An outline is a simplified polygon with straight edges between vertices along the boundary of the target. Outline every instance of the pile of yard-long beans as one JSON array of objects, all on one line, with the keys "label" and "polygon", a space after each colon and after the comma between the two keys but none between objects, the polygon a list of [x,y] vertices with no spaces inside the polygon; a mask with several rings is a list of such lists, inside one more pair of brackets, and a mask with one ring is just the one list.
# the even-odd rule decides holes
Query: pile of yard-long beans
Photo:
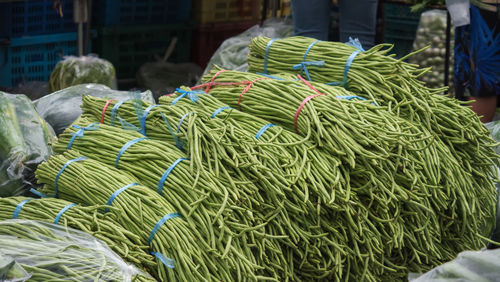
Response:
[{"label": "pile of yard-long beans", "polygon": [[46,198],[38,199],[23,197],[10,197],[8,198],[0,198],[0,220],[5,220],[13,218],[44,221],[61,225],[77,229],[90,234],[106,243],[109,247],[124,259],[134,264],[140,268],[144,268],[150,270],[156,270],[156,263],[154,257],[147,252],[149,246],[142,244],[139,236],[125,229],[116,222],[117,213],[114,207],[110,208],[111,212],[103,214],[99,211],[105,206],[92,206],[84,207],[64,200],[53,198]]},{"label": "pile of yard-long beans", "polygon": [[401,117],[427,128],[435,138],[441,140],[461,165],[463,174],[468,178],[476,178],[479,182],[488,183],[492,172],[492,164],[497,165],[497,157],[491,148],[494,144],[488,132],[475,113],[462,102],[439,95],[445,89],[429,89],[423,82],[418,80],[419,76],[428,70],[419,68],[400,59],[396,59],[388,55],[387,45],[379,45],[365,51],[359,45],[320,41],[303,37],[294,37],[274,40],[264,37],[257,37],[252,40],[248,59],[250,71],[271,74],[275,73],[302,74],[306,79],[321,83],[328,83],[348,89],[363,97],[373,99],[378,105],[387,106],[388,110]]},{"label": "pile of yard-long beans", "polygon": [[[318,141],[326,135],[333,136],[337,142],[345,142],[341,137],[360,140],[362,135],[390,154],[384,155],[380,151],[370,151],[382,158],[378,159],[359,150],[354,156],[355,164],[349,174],[351,179],[358,179],[355,175],[356,168],[369,173],[371,182],[365,182],[357,188],[351,188],[371,210],[370,219],[384,225],[381,243],[384,255],[383,263],[386,270],[379,274],[385,275],[396,269],[419,271],[454,257],[460,250],[479,248],[484,241],[480,235],[487,235],[491,227],[488,220],[494,216],[495,189],[491,178],[494,159],[486,159],[481,162],[490,164],[489,170],[480,178],[471,178],[461,173],[461,161],[453,156],[450,147],[424,125],[397,116],[385,106],[372,105],[365,101],[347,101],[353,94],[332,86],[304,81],[284,81],[247,73],[214,70],[204,78],[205,84],[196,88],[206,90],[220,100],[249,113],[282,125],[294,131],[294,117],[302,109],[298,122],[298,132],[307,137],[311,127],[318,138],[308,138],[323,149],[335,153],[329,146]],[[339,155],[345,166],[349,165],[349,159]],[[361,143],[360,147],[368,147],[370,143]],[[304,119],[304,127],[300,127],[300,119]],[[346,143],[346,147],[353,146],[353,143]],[[380,134],[376,135],[378,127]]]},{"label": "pile of yard-long beans", "polygon": [[[161,280],[178,281],[211,281],[215,280],[226,281],[232,280],[238,270],[225,260],[203,240],[204,236],[199,234],[207,230],[197,230],[191,227],[183,216],[159,194],[152,190],[139,184],[136,178],[127,173],[89,158],[82,157],[78,152],[68,151],[62,154],[52,156],[49,160],[38,167],[36,174],[39,183],[45,184],[42,192],[48,195],[54,195],[60,198],[85,205],[98,205],[105,204],[113,206],[119,209],[122,215],[116,219],[124,228],[140,237],[142,243],[150,245],[152,252],[158,259],[158,276]],[[147,155],[147,151],[142,152]]]},{"label": "pile of yard-long beans", "polygon": [[125,263],[102,242],[83,232],[77,230],[40,221],[19,219],[0,220],[0,257],[3,263],[16,263],[15,267],[3,264],[2,275],[2,281],[52,281],[56,282],[63,281],[155,281],[151,276],[146,276],[136,268]]},{"label": "pile of yard-long beans", "polygon": [[[273,272],[277,269],[288,267],[280,265],[285,259],[276,241],[287,240],[289,235],[281,230],[281,220],[278,225],[272,221],[275,232],[266,226],[279,212],[275,207],[284,200],[278,199],[264,199],[258,189],[249,181],[235,184],[234,190],[225,178],[218,178],[204,169],[200,170],[195,176],[189,172],[190,160],[172,144],[156,140],[145,139],[139,132],[101,124],[95,125],[79,134],[79,130],[89,125],[89,121],[82,119],[77,122],[78,127],[71,127],[59,136],[58,142],[54,147],[55,152],[63,152],[69,147],[109,165],[114,165],[119,169],[135,176],[154,193],[161,194],[165,200],[183,215],[192,228],[203,231],[203,240],[207,245],[207,249],[225,258],[228,264],[241,271],[240,275],[250,278],[261,273],[263,268],[268,276],[276,276]],[[138,140],[136,144],[130,144],[134,140]],[[272,259],[272,264],[266,260]],[[255,251],[255,256],[251,253]]]}]

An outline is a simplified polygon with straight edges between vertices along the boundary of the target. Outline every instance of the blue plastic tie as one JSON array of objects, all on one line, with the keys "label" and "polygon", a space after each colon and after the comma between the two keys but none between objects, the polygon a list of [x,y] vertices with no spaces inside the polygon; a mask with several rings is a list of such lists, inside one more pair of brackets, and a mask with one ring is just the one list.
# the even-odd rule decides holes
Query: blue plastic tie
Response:
[{"label": "blue plastic tie", "polygon": [[57,215],[56,216],[54,222],[54,224],[58,224],[59,221],[64,212],[65,212],[69,209],[74,206],[77,206],[77,204],[73,203],[71,204],[70,204],[61,209]]},{"label": "blue plastic tie", "polygon": [[211,118],[215,118],[219,113],[227,109],[232,109],[232,107],[228,106],[224,106],[219,108],[211,115]]},{"label": "blue plastic tie", "polygon": [[83,156],[81,157],[80,157],[67,161],[63,166],[56,176],[54,185],[55,193],[55,197],[58,197],[58,180],[63,171],[68,167],[68,165],[72,163],[73,162],[82,161],[88,159],[88,158]]},{"label": "blue plastic tie", "polygon": [[311,79],[308,71],[307,66],[322,66],[326,65],[324,60],[318,61],[307,61],[307,57],[308,53],[311,49],[316,43],[320,42],[320,40],[316,40],[309,45],[304,55],[303,60],[302,62],[293,66],[292,67],[293,70],[297,70],[301,69],[305,74],[308,80],[310,81]]},{"label": "blue plastic tie", "polygon": [[24,205],[25,204],[30,201],[34,199],[26,199],[22,201],[16,206],[16,207],[13,214],[12,219],[17,219],[21,210]]},{"label": "blue plastic tie", "polygon": [[164,181],[165,182],[168,176],[171,172],[181,161],[186,160],[190,160],[186,158],[179,158],[168,168],[162,176],[157,186],[157,191],[161,196],[164,185]]},{"label": "blue plastic tie", "polygon": [[355,50],[348,58],[345,66],[344,73],[344,78],[342,84],[343,84],[345,89],[348,90],[347,80],[348,76],[348,72],[353,61],[356,56],[361,52],[363,52],[360,50]]},{"label": "blue plastic tie", "polygon": [[282,81],[287,81],[283,78],[272,75],[267,74],[259,72],[256,72],[256,74],[270,78]]},{"label": "blue plastic tie", "polygon": [[119,108],[125,101],[120,101],[114,105],[112,109],[110,120],[110,125],[113,126],[114,126],[115,118],[116,120],[117,111]]},{"label": "blue plastic tie", "polygon": [[172,101],[171,105],[173,106],[174,105],[181,99],[187,96],[193,103],[195,103],[197,102],[199,98],[198,95],[201,94],[206,94],[205,92],[201,91],[188,91],[178,88],[175,91],[182,94],[176,98],[176,99]]},{"label": "blue plastic tie", "polygon": [[267,68],[268,60],[268,59],[270,48],[272,44],[276,39],[271,39],[267,44],[266,46],[264,60],[264,68],[263,70],[264,74],[268,74]]},{"label": "blue plastic tie", "polygon": [[351,95],[352,96],[335,96],[336,98],[341,99],[351,100],[353,99],[366,100],[368,99],[359,96],[355,96]]},{"label": "blue plastic tie", "polygon": [[163,264],[169,268],[173,269],[175,266],[175,260],[167,257],[164,255],[160,253],[156,252],[151,252],[152,256],[153,255],[160,260]]},{"label": "blue plastic tie", "polygon": [[362,46],[362,45],[359,40],[358,38],[353,39],[352,37],[349,37],[349,41],[344,44],[346,44],[356,48],[364,52],[365,51]]},{"label": "blue plastic tie", "polygon": [[268,129],[271,127],[275,126],[275,124],[267,124],[263,126],[257,133],[255,137],[257,139],[259,139],[262,134]]},{"label": "blue plastic tie", "polygon": [[191,113],[195,113],[194,110],[193,112],[189,112],[183,115],[180,120],[178,124],[176,132],[178,133],[183,122],[186,117]]},{"label": "blue plastic tie", "polygon": [[138,127],[128,122],[120,117],[118,117],[118,118],[123,129],[127,130],[131,130],[139,132],[141,132],[141,129]]},{"label": "blue plastic tie", "polygon": [[172,135],[178,149],[182,150],[183,144],[184,146],[184,141],[180,140],[179,139],[176,133],[175,133],[170,125],[170,124],[163,113],[161,113],[161,116],[164,121],[165,122],[170,133]]},{"label": "blue plastic tie", "polygon": [[[111,206],[115,198],[122,192],[126,190],[131,187],[138,185],[140,185],[137,183],[131,183],[117,190],[111,195],[106,204],[107,205]],[[106,212],[110,210],[106,209]]]},{"label": "blue plastic tie", "polygon": [[120,150],[115,161],[115,167],[118,168],[119,160],[121,156],[128,148],[136,143],[137,143],[143,140],[150,139],[146,137],[142,137],[140,138],[134,139],[127,142]]},{"label": "blue plastic tie", "polygon": [[42,198],[47,198],[48,196],[44,194],[33,188],[29,188],[31,189],[29,190],[31,193],[36,195]]},{"label": "blue plastic tie", "polygon": [[78,137],[83,137],[84,135],[84,131],[87,130],[95,130],[99,129],[98,123],[96,122],[97,123],[93,123],[85,127],[82,127],[78,125],[72,125],[73,129],[74,128],[80,129],[79,130],[72,134],[72,137],[69,142],[67,146],[67,150],[71,149],[73,143],[77,136]]},{"label": "blue plastic tie", "polygon": [[147,115],[148,115],[150,110],[154,108],[160,106],[155,104],[156,105],[151,105],[146,108],[143,113],[140,119],[139,120],[141,128],[141,132],[145,137],[146,135],[146,121]]},{"label": "blue plastic tie", "polygon": [[152,239],[153,241],[155,235],[162,225],[167,221],[174,218],[179,217],[183,217],[181,214],[177,213],[170,213],[161,218],[154,227],[150,234],[149,238],[148,239],[148,244],[151,245]]}]

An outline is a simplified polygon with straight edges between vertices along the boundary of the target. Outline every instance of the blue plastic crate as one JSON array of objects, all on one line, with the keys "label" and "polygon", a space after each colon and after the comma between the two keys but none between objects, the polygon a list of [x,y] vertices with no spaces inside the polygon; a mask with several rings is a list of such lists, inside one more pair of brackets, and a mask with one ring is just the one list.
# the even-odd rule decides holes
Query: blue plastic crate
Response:
[{"label": "blue plastic crate", "polygon": [[191,7],[191,0],[101,0],[93,3],[93,15],[92,20],[93,24],[104,26],[115,25],[152,24],[164,24],[185,22],[189,20]]},{"label": "blue plastic crate", "polygon": [[59,34],[44,35],[13,38],[8,46],[0,46],[0,86],[8,87],[15,86],[22,82],[31,81],[48,81],[49,77],[57,62],[61,60],[64,56],[77,54],[77,33],[57,33]]},{"label": "blue plastic crate", "polygon": [[61,0],[62,6],[63,17],[61,18],[58,12],[53,8],[54,0],[36,0],[34,1],[21,1],[4,3],[0,3],[0,38],[11,38],[30,35],[35,35],[59,33],[70,32],[76,32],[77,27],[73,20],[73,0]]}]

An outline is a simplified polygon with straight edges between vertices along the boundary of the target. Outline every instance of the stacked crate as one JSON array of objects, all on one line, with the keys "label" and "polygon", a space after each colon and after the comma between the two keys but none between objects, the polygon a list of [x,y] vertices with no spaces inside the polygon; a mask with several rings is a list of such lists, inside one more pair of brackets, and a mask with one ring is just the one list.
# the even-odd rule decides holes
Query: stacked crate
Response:
[{"label": "stacked crate", "polygon": [[213,54],[224,40],[228,38],[239,34],[254,25],[259,23],[262,9],[262,0],[193,0],[192,18],[197,22],[197,27],[193,35],[193,40],[192,57],[194,62],[204,68]]},{"label": "stacked crate", "polygon": [[402,57],[411,52],[421,14],[421,12],[416,12],[418,13],[411,12],[410,6],[402,4],[394,4],[385,4],[385,19],[384,38],[384,42],[394,44],[394,47],[391,53],[395,53],[397,57]]},{"label": "stacked crate", "polygon": [[174,37],[178,39],[175,49],[168,61],[176,63],[190,61],[191,38],[193,26],[190,20],[191,1],[186,0],[103,0],[101,1],[94,1],[92,21],[92,26],[98,26],[98,36],[95,42],[96,50],[99,56],[110,61],[115,66],[117,78],[121,79],[134,78],[137,71],[142,64],[150,61],[154,61],[156,57],[162,57]]},{"label": "stacked crate", "polygon": [[77,54],[77,28],[73,21],[73,0],[61,0],[61,11],[54,10],[54,0],[34,0],[30,1],[16,1],[0,3],[0,87],[10,87],[30,81],[47,81],[56,63],[65,56]]}]

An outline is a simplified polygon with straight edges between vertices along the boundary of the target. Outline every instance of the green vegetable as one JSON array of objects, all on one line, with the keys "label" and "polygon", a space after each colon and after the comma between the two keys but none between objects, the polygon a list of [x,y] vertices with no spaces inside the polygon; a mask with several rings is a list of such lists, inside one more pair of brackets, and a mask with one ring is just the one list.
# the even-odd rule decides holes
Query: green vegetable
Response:
[{"label": "green vegetable", "polygon": [[86,233],[69,228],[37,221],[15,219],[0,221],[0,258],[11,258],[29,274],[29,281],[66,281],[71,280],[80,281],[155,281],[136,268],[125,263],[102,242]]},{"label": "green vegetable", "polygon": [[61,61],[57,63],[50,76],[49,83],[49,91],[52,92],[76,85],[89,83],[93,83],[105,85],[116,90],[116,83],[115,70],[112,64],[106,60],[91,56],[80,56],[82,57],[67,56]]},{"label": "green vegetable", "polygon": [[[96,206],[84,207],[77,205],[67,209],[59,216],[58,224],[61,226],[74,228],[87,233],[101,240],[121,257],[142,269],[156,270],[157,265],[154,259],[147,251],[148,247],[142,244],[139,236],[128,231],[118,224],[116,218],[122,214],[115,208],[110,208],[111,212],[102,214],[103,206]],[[24,197],[9,197],[7,198],[0,198],[0,220],[5,220],[13,218],[14,213],[19,204],[23,201],[28,200],[22,207],[16,218],[42,221],[50,223],[54,223],[60,212],[66,207],[72,203],[64,200],[52,198],[33,199]]]},{"label": "green vegetable", "polygon": [[[63,166],[71,160],[82,156],[78,153],[69,151],[62,154],[53,156],[46,162],[39,166],[36,172],[38,182],[46,184],[42,190],[45,194],[52,195],[57,194],[60,198],[85,205],[108,204],[117,208],[122,214],[116,219],[124,228],[140,237],[143,244],[149,244],[152,250],[157,254],[161,254],[167,258],[164,263],[158,261],[157,277],[164,281],[210,281],[214,280],[225,281],[232,281],[231,274],[238,271],[233,265],[227,264],[217,251],[210,248],[210,242],[205,241],[205,230],[197,230],[190,223],[189,218],[175,216],[177,211],[173,206],[157,193],[142,185],[133,185],[139,181],[129,174],[95,160],[87,159],[70,163],[58,178],[56,192],[54,184],[57,176]],[[155,234],[153,230],[162,218],[169,215],[173,217],[162,225],[158,225]],[[123,191],[112,198],[113,193],[126,186]],[[143,151],[142,159],[147,155],[147,151]]]},{"label": "green vegetable", "polygon": [[13,104],[9,99],[7,94],[3,92],[0,92],[0,168],[0,196],[20,195],[23,191],[22,186],[22,175],[24,168],[23,163],[26,158],[26,147],[16,114],[16,110]]}]

